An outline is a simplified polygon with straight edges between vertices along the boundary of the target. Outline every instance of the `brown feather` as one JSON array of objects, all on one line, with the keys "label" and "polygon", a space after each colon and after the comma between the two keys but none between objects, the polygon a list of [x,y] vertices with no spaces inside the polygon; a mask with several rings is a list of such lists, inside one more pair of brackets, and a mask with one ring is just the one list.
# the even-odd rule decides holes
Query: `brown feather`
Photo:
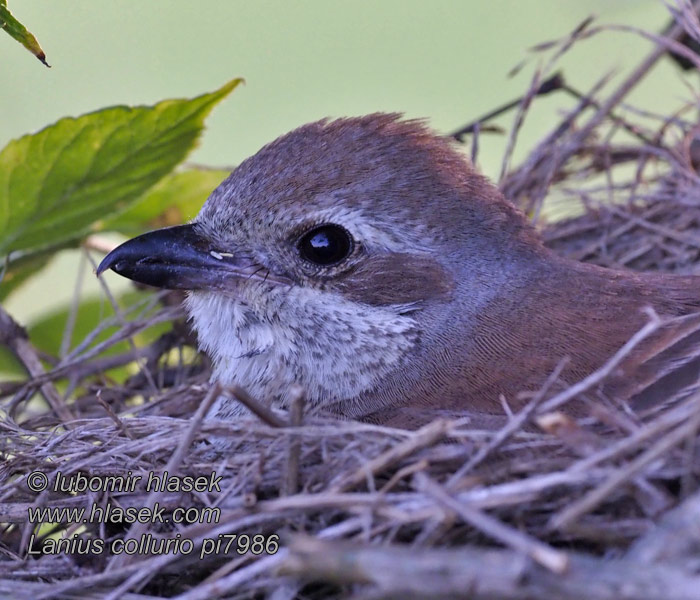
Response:
[{"label": "brown feather", "polygon": [[[519,391],[537,391],[563,358],[569,359],[561,374],[561,385],[570,385],[582,379],[600,367],[649,320],[642,308],[649,305],[666,321],[658,331],[642,342],[605,383],[602,390],[611,399],[630,402],[633,407],[644,409],[667,401],[698,382],[700,371],[700,313],[677,317],[698,309],[699,278],[617,272],[548,256],[524,295],[505,294],[479,314],[469,336],[458,340],[444,340],[443,352],[432,351],[425,358],[402,371],[406,384],[398,377],[371,400],[385,407],[363,418],[413,428],[427,422],[445,410],[471,415],[486,427],[495,426],[494,415],[504,415],[497,400],[502,395],[513,410],[522,406]],[[581,410],[581,406],[571,405],[569,411]]]},{"label": "brown feather", "polygon": [[438,262],[431,257],[405,253],[389,253],[370,257],[336,283],[335,288],[348,298],[371,305],[378,306],[418,302],[428,300],[449,300],[455,286],[453,278]]}]

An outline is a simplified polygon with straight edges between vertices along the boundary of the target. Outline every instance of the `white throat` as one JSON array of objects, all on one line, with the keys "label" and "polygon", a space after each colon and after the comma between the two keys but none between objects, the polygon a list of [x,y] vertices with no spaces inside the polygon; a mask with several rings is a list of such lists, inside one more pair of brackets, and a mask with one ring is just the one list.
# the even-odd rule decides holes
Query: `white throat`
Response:
[{"label": "white throat", "polygon": [[[416,323],[403,307],[374,307],[350,301],[338,294],[299,287],[284,290],[268,288],[248,291],[257,291],[252,302],[244,302],[221,293],[196,291],[189,294],[185,306],[198,334],[200,348],[212,358],[214,365],[212,379],[226,385],[236,384],[244,388],[258,400],[269,406],[281,407],[286,405],[289,387],[293,382],[301,385],[311,405],[327,405],[337,401],[358,402],[361,394],[373,388],[379,380],[395,369],[416,340]],[[223,420],[247,412],[238,402],[221,397],[211,414]],[[351,407],[345,406],[342,412],[352,414]]]}]

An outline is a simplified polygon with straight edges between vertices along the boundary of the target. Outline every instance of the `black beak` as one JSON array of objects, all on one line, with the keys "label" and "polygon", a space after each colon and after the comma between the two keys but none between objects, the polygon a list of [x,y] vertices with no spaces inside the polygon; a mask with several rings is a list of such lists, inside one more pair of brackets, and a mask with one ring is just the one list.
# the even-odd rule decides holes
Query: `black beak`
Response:
[{"label": "black beak", "polygon": [[248,256],[238,253],[232,253],[216,249],[212,243],[197,232],[197,225],[194,223],[156,230],[134,238],[117,247],[104,258],[97,269],[98,276],[108,269],[135,281],[157,287],[172,289],[201,290],[223,290],[232,288],[232,280],[255,279],[291,284],[291,280],[271,273]]}]

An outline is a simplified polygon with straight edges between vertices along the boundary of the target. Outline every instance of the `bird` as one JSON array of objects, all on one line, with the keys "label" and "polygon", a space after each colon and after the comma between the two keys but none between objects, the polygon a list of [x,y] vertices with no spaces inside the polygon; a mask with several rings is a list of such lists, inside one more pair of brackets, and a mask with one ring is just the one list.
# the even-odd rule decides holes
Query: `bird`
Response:
[{"label": "bird", "polygon": [[[304,389],[307,405],[323,413],[393,427],[414,429],[441,415],[468,415],[485,427],[498,427],[504,418],[503,400],[514,410],[561,365],[558,383],[569,386],[596,371],[648,322],[647,306],[664,322],[625,357],[597,393],[628,406],[650,407],[696,384],[700,367],[700,277],[615,270],[570,260],[546,248],[534,226],[462,153],[453,141],[436,133],[421,119],[407,119],[396,113],[376,113],[364,116],[325,119],[302,126],[274,140],[238,166],[210,195],[192,222],[146,233],[123,243],[106,256],[97,269],[98,276],[110,269],[125,277],[155,287],[186,290],[185,308],[202,350],[212,358],[212,379],[224,386],[238,385],[270,407],[288,407],[293,383]],[[220,397],[212,410],[218,419],[239,419],[247,410],[229,396]]]}]

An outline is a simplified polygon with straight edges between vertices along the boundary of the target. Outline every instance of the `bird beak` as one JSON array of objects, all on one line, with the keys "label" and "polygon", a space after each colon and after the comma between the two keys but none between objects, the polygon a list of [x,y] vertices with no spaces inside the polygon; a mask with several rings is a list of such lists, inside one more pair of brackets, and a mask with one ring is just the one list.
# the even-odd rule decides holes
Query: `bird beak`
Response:
[{"label": "bird beak", "polygon": [[248,256],[217,250],[211,242],[197,232],[196,223],[165,228],[138,236],[117,247],[104,258],[97,269],[98,276],[108,269],[137,282],[168,289],[205,290],[227,290],[237,281],[244,279],[256,279],[279,283],[291,284],[291,280],[283,276],[273,275],[264,267],[257,263]]}]

